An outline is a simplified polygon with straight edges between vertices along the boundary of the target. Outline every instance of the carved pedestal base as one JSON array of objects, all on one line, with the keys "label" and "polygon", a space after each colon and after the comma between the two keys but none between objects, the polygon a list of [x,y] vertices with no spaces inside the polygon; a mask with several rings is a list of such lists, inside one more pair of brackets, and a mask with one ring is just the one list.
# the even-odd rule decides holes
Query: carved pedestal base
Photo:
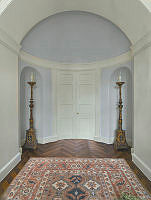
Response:
[{"label": "carved pedestal base", "polygon": [[37,147],[37,142],[35,132],[35,130],[31,128],[32,129],[27,130],[26,133],[26,141],[24,147],[25,148],[30,149],[34,149],[34,151]]},{"label": "carved pedestal base", "polygon": [[114,147],[117,151],[118,150],[128,149],[128,145],[126,141],[125,132],[124,130],[117,130],[116,133],[116,138],[114,143]]}]

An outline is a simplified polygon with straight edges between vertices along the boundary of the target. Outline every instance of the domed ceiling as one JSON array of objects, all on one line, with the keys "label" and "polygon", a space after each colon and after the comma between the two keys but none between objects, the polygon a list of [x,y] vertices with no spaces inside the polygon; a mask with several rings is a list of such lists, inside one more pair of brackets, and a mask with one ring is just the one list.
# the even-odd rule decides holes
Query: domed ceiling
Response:
[{"label": "domed ceiling", "polygon": [[0,22],[0,27],[8,34],[17,42],[20,43],[23,38],[31,28],[44,19],[54,14],[66,11],[71,11],[76,10],[90,12],[102,16],[111,21],[119,27],[125,33],[132,43],[136,43],[141,37],[148,33],[151,29],[150,23],[151,19],[150,9],[151,7],[151,3],[147,0],[127,0],[125,1],[117,0],[60,0],[17,0],[0,0],[0,15],[1,13]]},{"label": "domed ceiling", "polygon": [[80,62],[78,63],[87,62],[91,62],[105,60],[114,57],[118,56],[129,51],[131,43],[126,36],[119,28],[109,21],[97,15],[84,12],[72,11],[70,12],[65,12],[53,15],[44,20],[35,26],[26,36],[22,42],[22,49],[26,52],[34,56],[44,59],[52,61],[63,62]]}]

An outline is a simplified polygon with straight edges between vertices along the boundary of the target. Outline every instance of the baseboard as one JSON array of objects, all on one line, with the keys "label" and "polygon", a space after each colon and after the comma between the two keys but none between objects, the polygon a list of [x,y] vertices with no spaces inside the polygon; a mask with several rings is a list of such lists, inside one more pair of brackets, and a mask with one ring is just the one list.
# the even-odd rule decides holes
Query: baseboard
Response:
[{"label": "baseboard", "polygon": [[95,136],[94,139],[95,141],[100,142],[107,144],[113,144],[114,142],[114,137],[108,138]]},{"label": "baseboard", "polygon": [[151,182],[151,170],[138,156],[137,157],[135,153],[132,153],[132,160],[136,165],[144,174]]},{"label": "baseboard", "polygon": [[0,183],[8,174],[21,160],[21,153],[20,152],[16,154],[2,169],[0,169]]},{"label": "baseboard", "polygon": [[[50,142],[54,142],[62,139],[66,139],[64,138],[63,138],[55,136],[51,137],[53,136],[50,136],[46,137],[38,137],[37,140],[39,144],[45,144]],[[94,139],[95,141],[104,143],[109,144],[113,144],[114,142],[114,137],[108,138],[95,136]],[[70,139],[84,139],[93,140],[93,138],[67,138]],[[127,139],[128,145],[131,146],[132,144],[132,143],[131,139]],[[25,142],[25,139],[23,139],[21,143],[22,143],[22,147]]]},{"label": "baseboard", "polygon": [[[48,137],[37,137],[37,142],[40,144],[45,144],[50,142],[54,142],[58,140],[59,138],[56,136],[52,136],[54,137],[50,136]],[[25,140],[24,138],[21,142],[22,146],[25,144]]]},{"label": "baseboard", "polygon": [[39,144],[44,144],[57,141],[58,139],[58,137],[56,136],[48,136],[50,137],[45,137],[41,138],[43,137],[38,137],[37,139]]},{"label": "baseboard", "polygon": [[[94,139],[95,141],[100,142],[107,144],[113,144],[114,142],[114,137],[108,138],[95,136]],[[128,138],[127,141],[128,145],[131,146],[132,146],[132,140]]]}]

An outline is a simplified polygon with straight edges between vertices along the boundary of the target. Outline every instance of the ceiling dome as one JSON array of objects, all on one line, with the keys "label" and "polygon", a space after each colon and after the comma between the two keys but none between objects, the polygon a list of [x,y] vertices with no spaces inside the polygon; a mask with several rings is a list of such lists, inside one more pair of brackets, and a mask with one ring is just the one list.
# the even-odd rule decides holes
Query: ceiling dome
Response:
[{"label": "ceiling dome", "polygon": [[124,1],[118,0],[81,0],[48,0],[21,0],[23,1],[17,0],[0,0],[0,10],[1,14],[0,21],[0,27],[7,33],[16,41],[20,43],[29,30],[36,24],[49,16],[60,12],[77,10],[89,12],[100,15],[108,19],[118,26],[119,26],[121,30],[125,33],[132,43],[136,43],[139,39],[151,30],[151,26],[149,25],[151,20],[150,7],[151,7],[150,3],[145,0],[128,0]]},{"label": "ceiling dome", "polygon": [[70,12],[65,12],[53,15],[44,20],[35,26],[26,36],[22,42],[22,49],[26,52],[32,55],[40,58],[49,60],[53,61],[69,63],[80,63],[84,62],[85,63],[104,60],[114,57],[118,56],[129,51],[131,43],[125,35],[119,28],[109,21],[97,15],[84,12],[72,11]]}]

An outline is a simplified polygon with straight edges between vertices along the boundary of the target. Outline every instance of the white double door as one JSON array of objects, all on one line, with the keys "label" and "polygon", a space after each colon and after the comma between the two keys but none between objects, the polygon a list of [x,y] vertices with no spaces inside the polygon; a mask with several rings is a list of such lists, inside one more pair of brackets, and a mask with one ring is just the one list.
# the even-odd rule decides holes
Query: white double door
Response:
[{"label": "white double door", "polygon": [[95,131],[95,71],[72,71],[66,70],[68,71],[59,71],[57,74],[57,132],[59,137],[63,139],[67,139],[71,138],[76,139],[76,138],[83,139],[94,139]]}]

